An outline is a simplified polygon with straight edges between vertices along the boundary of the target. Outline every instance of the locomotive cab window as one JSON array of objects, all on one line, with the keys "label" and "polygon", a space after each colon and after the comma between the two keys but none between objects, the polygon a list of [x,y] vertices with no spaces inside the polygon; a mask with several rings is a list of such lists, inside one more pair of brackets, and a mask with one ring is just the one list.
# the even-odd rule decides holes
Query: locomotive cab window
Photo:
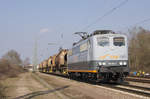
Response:
[{"label": "locomotive cab window", "polygon": [[99,37],[98,36],[97,41],[98,46],[104,46],[102,47],[106,46],[109,46],[109,38],[107,37]]},{"label": "locomotive cab window", "polygon": [[114,38],[113,39],[113,44],[116,46],[125,46],[125,41],[123,37],[116,37]]}]

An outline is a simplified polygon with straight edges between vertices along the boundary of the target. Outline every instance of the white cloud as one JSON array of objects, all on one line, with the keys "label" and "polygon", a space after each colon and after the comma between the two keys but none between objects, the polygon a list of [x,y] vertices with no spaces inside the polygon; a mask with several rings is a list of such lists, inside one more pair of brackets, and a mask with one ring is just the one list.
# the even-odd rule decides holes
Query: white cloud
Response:
[{"label": "white cloud", "polygon": [[40,28],[40,33],[45,33],[49,31],[49,29],[47,28],[42,28],[41,30]]}]

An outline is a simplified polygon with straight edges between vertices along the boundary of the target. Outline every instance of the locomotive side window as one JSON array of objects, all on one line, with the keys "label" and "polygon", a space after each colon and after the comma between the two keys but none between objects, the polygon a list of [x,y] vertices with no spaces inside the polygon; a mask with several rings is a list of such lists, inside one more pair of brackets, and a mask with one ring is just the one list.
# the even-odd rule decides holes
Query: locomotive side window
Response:
[{"label": "locomotive side window", "polygon": [[97,42],[99,46],[104,46],[102,47],[106,46],[109,46],[109,38],[107,37],[98,37],[97,40]]},{"label": "locomotive side window", "polygon": [[125,41],[123,37],[114,37],[113,40],[113,44],[116,46],[125,46]]}]

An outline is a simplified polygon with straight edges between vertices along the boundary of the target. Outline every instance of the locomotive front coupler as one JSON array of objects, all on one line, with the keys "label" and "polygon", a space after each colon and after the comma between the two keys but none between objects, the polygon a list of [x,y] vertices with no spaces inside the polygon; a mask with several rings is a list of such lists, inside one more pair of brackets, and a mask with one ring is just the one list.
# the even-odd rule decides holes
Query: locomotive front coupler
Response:
[{"label": "locomotive front coupler", "polygon": [[108,75],[106,74],[110,74],[112,77],[113,78],[123,78],[124,77],[124,73],[122,72],[118,72],[118,71],[114,69],[110,69],[112,68],[108,66],[98,66],[98,71],[100,75],[103,74]]},{"label": "locomotive front coupler", "polygon": [[110,73],[116,74],[115,73],[111,68],[112,67],[106,66],[98,66],[98,72],[104,72],[107,73],[105,72]]}]

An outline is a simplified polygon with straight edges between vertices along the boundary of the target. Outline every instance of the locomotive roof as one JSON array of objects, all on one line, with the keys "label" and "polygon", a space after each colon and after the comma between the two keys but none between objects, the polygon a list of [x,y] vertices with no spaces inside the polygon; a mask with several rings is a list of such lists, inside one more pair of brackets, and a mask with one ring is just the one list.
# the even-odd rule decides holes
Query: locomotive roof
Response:
[{"label": "locomotive roof", "polygon": [[73,43],[73,46],[84,40],[86,40],[86,39],[95,35],[99,35],[108,34],[117,34],[111,30],[97,30],[92,33],[93,34],[88,35],[86,35],[88,36],[83,38],[77,42]]},{"label": "locomotive roof", "polygon": [[116,33],[111,30],[98,30],[94,31],[91,35],[92,36],[93,35],[106,34],[114,34]]}]

